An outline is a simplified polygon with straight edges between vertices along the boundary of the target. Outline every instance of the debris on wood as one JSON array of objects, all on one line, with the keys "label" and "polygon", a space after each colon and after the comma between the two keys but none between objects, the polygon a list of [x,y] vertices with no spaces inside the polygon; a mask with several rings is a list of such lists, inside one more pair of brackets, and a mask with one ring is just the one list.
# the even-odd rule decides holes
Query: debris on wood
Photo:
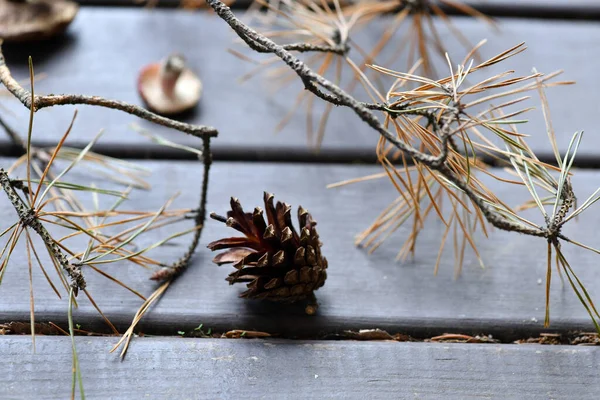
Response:
[{"label": "debris on wood", "polygon": [[572,345],[584,345],[588,346],[593,345],[600,345],[600,337],[598,333],[592,332],[582,332],[581,334],[574,338],[571,342]]},{"label": "debris on wood", "polygon": [[220,335],[212,331],[212,328],[204,328],[204,324],[200,324],[192,330],[187,332],[185,331],[177,331],[177,334],[183,337],[206,338],[216,338],[220,337]]},{"label": "debris on wood", "polygon": [[[31,324],[28,322],[8,322],[10,323],[0,324],[0,335],[14,334],[15,335],[31,335]],[[65,332],[54,324],[50,323],[35,323],[34,325],[35,333],[38,335],[61,335]]]},{"label": "debris on wood", "polygon": [[555,333],[541,333],[539,337],[532,337],[527,339],[523,339],[515,341],[514,343],[519,344],[540,344],[553,345],[568,344],[568,342],[564,341],[561,334]]},{"label": "debris on wood", "polygon": [[425,341],[437,342],[454,343],[499,343],[499,340],[493,338],[492,335],[478,335],[474,336],[459,334],[446,333],[439,336],[432,337],[431,339]]},{"label": "debris on wood", "polygon": [[387,331],[379,329],[363,329],[365,330],[353,331],[344,331],[344,336],[349,339],[354,340],[361,340],[365,341],[370,340],[378,340],[401,341],[410,341],[411,339],[408,335],[400,334],[400,333],[393,335],[389,334]]},{"label": "debris on wood", "polygon": [[272,335],[268,333],[264,332],[256,331],[236,330],[232,330],[227,332],[221,337],[230,338],[263,338],[272,337]]}]

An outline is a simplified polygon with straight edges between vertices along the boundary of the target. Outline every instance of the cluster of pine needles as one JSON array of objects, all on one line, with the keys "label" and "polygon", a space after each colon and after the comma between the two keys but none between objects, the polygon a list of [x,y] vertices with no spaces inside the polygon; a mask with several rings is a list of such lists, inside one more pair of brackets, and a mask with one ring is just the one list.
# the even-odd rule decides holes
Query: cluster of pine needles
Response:
[{"label": "cluster of pine needles", "polygon": [[[456,175],[462,177],[471,194],[483,201],[492,211],[513,224],[507,230],[545,238],[548,243],[545,327],[550,323],[549,302],[553,260],[559,274],[564,273],[577,296],[588,312],[596,328],[600,333],[600,316],[588,292],[567,261],[561,248],[561,240],[596,253],[600,251],[563,235],[561,229],[600,199],[600,188],[578,206],[571,182],[573,163],[584,132],[575,132],[565,155],[561,158],[544,89],[549,87],[573,84],[569,81],[551,82],[561,71],[544,75],[534,69],[530,75],[514,77],[511,70],[475,81],[475,73],[508,59],[525,50],[524,44],[520,44],[481,63],[474,65],[472,52],[454,69],[448,57],[449,77],[435,80],[416,75],[411,71],[404,73],[373,65],[371,69],[395,78],[395,82],[387,92],[382,111],[386,127],[391,127],[400,139],[425,153],[438,157],[442,150],[442,137],[447,134],[451,139],[446,166]],[[452,234],[456,277],[461,273],[466,250],[469,246],[483,268],[484,263],[476,245],[475,234],[478,230],[487,238],[490,227],[484,210],[459,188],[438,171],[406,155],[382,137],[376,149],[378,160],[384,169],[382,173],[341,182],[328,187],[333,187],[387,177],[400,194],[376,219],[367,229],[357,236],[356,243],[372,252],[401,227],[409,225],[409,233],[396,258],[402,260],[414,255],[418,237],[428,218],[438,218],[445,226],[433,272],[437,274],[448,238]],[[520,133],[517,127],[528,121],[521,116],[532,109],[517,107],[531,97],[520,94],[537,90],[546,122],[546,129],[556,162],[549,164],[539,160],[527,143],[527,135]],[[511,206],[495,194],[499,185],[526,186],[531,200],[517,207]],[[537,207],[544,220],[540,223],[525,219],[520,212]],[[494,191],[479,178],[484,174],[495,180]],[[443,203],[449,203],[449,208],[444,212]]]}]

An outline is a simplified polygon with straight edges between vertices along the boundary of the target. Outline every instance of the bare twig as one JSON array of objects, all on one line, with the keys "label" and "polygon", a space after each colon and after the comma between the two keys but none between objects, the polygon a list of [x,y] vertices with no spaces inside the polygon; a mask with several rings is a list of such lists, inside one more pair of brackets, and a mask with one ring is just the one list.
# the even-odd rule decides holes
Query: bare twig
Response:
[{"label": "bare twig", "polygon": [[209,170],[212,163],[212,155],[210,151],[210,137],[203,137],[203,181],[201,192],[199,207],[196,211],[194,220],[196,224],[197,228],[194,234],[192,241],[185,254],[176,262],[169,266],[165,266],[152,275],[151,279],[163,281],[172,279],[181,274],[189,265],[189,263],[199,242],[203,228],[206,216],[206,203],[208,191]]}]

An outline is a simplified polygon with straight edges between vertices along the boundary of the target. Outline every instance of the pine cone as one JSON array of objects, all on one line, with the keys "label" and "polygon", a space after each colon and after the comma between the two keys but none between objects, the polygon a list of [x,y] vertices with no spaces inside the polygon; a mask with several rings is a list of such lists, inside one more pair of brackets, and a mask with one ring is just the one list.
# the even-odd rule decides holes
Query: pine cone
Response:
[{"label": "pine cone", "polygon": [[[212,213],[211,218],[225,223],[229,226],[243,233],[246,237],[231,237],[212,242],[207,247],[212,250],[230,249],[217,255],[212,261],[220,265],[232,262],[236,270],[230,274],[226,280],[232,284],[246,281],[248,289],[242,293],[239,297],[263,299],[274,301],[293,302],[307,298],[313,298],[313,291],[324,285],[326,277],[327,260],[321,255],[321,243],[315,227],[316,223],[305,209],[298,207],[298,218],[301,230],[299,235],[292,225],[291,214],[291,206],[280,202],[273,204],[273,195],[265,192],[264,200],[268,223],[264,221],[263,210],[257,206],[252,213],[244,213],[238,199],[231,198],[231,210],[227,214],[227,218]],[[313,313],[314,309],[307,308],[307,313]]]}]

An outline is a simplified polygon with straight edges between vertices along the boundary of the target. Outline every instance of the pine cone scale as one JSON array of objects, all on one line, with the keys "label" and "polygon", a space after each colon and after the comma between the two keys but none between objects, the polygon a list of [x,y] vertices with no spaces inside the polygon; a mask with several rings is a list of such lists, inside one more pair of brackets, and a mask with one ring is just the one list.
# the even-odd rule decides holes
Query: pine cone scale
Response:
[{"label": "pine cone scale", "polygon": [[212,251],[235,247],[245,247],[250,248],[254,250],[261,250],[262,246],[257,242],[252,241],[245,237],[233,237],[231,238],[223,239],[210,243],[210,247],[209,247]]},{"label": "pine cone scale", "polygon": [[238,263],[240,259],[242,259],[248,256],[254,252],[248,249],[240,248],[233,248],[219,254],[213,258],[213,262],[219,265],[231,263]]}]

